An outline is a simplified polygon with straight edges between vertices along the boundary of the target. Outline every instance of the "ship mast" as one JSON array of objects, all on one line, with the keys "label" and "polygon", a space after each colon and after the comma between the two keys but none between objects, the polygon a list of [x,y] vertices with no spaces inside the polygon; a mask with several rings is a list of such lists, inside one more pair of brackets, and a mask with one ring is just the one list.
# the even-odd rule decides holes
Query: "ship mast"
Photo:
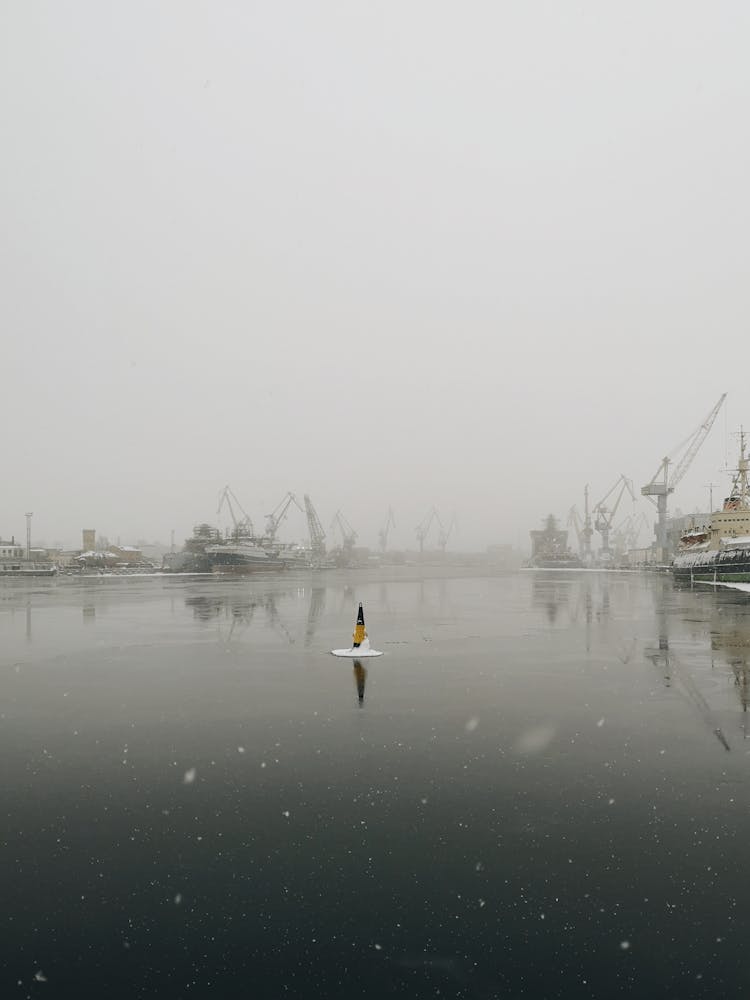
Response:
[{"label": "ship mast", "polygon": [[736,502],[743,508],[750,506],[748,503],[748,495],[750,491],[748,484],[748,472],[750,468],[750,460],[745,456],[746,442],[746,434],[743,427],[739,431],[740,445],[740,454],[736,476],[734,477],[730,500]]}]

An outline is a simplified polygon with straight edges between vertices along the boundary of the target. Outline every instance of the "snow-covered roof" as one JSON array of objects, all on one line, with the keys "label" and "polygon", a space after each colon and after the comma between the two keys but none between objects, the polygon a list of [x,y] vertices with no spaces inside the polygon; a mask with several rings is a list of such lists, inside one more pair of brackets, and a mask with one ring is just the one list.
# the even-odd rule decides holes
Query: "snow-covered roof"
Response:
[{"label": "snow-covered roof", "polygon": [[722,537],[721,541],[724,546],[729,548],[750,546],[750,535],[746,535],[742,536],[730,536]]}]

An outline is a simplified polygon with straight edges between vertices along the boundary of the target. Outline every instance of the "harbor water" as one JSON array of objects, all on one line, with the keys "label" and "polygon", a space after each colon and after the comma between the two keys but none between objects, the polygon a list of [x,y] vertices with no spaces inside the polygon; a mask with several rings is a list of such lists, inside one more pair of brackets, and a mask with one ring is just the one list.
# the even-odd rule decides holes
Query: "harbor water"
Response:
[{"label": "harbor water", "polygon": [[[405,567],[360,573],[330,572],[262,578],[101,577],[0,583],[0,722],[3,870],[0,996],[13,997],[422,998],[740,997],[750,989],[746,949],[750,920],[744,892],[750,877],[750,726],[747,719],[750,595],[730,589],[676,589],[667,574],[530,571],[488,577],[424,576]],[[327,651],[349,645],[360,600],[372,644],[387,655],[363,662],[335,659]]]}]

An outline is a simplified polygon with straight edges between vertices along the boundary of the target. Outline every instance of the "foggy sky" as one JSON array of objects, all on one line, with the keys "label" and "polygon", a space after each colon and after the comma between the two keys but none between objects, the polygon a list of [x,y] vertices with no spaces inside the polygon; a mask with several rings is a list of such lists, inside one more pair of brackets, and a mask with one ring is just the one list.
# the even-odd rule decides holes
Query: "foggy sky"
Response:
[{"label": "foggy sky", "polygon": [[[736,456],[732,432],[750,421],[747,375],[750,8],[743,2],[392,3],[20,2],[0,11],[0,252],[4,435],[0,536],[25,535],[24,511],[34,511],[33,539],[79,546],[82,526],[122,540],[184,538],[199,520],[214,520],[219,491],[229,483],[258,525],[288,490],[311,495],[326,529],[338,507],[371,546],[390,504],[396,513],[393,545],[415,545],[414,528],[431,506],[458,516],[457,549],[504,541],[527,549],[529,533],[549,511],[563,519],[589,482],[594,503],[625,473],[640,488],[726,391],[726,408],[671,504],[686,511],[708,507],[708,483],[724,484],[723,462]],[[291,517],[283,535],[301,539],[305,522]]]}]

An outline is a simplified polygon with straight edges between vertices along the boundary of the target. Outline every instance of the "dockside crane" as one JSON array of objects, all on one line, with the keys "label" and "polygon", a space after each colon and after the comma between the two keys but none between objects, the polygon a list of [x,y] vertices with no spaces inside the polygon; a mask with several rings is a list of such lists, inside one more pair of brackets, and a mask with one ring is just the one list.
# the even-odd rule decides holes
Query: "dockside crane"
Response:
[{"label": "dockside crane", "polygon": [[584,489],[584,517],[582,518],[575,505],[569,510],[567,522],[568,527],[573,527],[577,538],[580,556],[583,562],[587,564],[591,562],[591,539],[594,532],[589,507],[589,487],[587,483]]},{"label": "dockside crane", "polygon": [[294,504],[300,511],[304,513],[303,509],[296,497],[292,492],[288,492],[282,500],[272,512],[266,515],[266,538],[272,542],[275,541],[277,531],[281,523],[286,516],[291,505]]},{"label": "dockside crane", "polygon": [[304,503],[308,526],[308,530],[310,538],[310,544],[314,561],[320,559],[325,556],[326,549],[325,542],[326,535],[316,511],[309,496],[310,495],[304,494]]},{"label": "dockside crane", "polygon": [[393,511],[391,507],[389,507],[385,522],[383,526],[378,533],[381,554],[385,554],[387,548],[389,529],[396,526]]},{"label": "dockside crane", "polygon": [[[657,558],[663,561],[668,558],[667,519],[667,499],[684,476],[711,429],[726,397],[725,392],[695,431],[672,451],[682,456],[676,462],[668,456],[664,457],[651,481],[641,488],[641,494],[647,497],[657,508],[657,523],[656,530]],[[670,475],[669,468],[670,464],[674,466]]]},{"label": "dockside crane", "polygon": [[434,505],[428,512],[420,523],[416,528],[416,533],[419,544],[419,550],[422,555],[424,548],[424,543],[426,539],[433,521],[437,519],[439,525],[440,524],[439,513]]},{"label": "dockside crane", "polygon": [[457,526],[457,519],[454,511],[448,524],[447,528],[444,528],[439,517],[437,518],[439,527],[438,540],[438,546],[444,554],[448,542],[452,533]]},{"label": "dockside crane", "polygon": [[645,514],[641,510],[640,514],[630,514],[614,529],[615,545],[616,549],[626,552],[638,547],[638,543],[641,533],[644,528],[648,529],[648,522]]},{"label": "dockside crane", "polygon": [[[602,499],[594,506],[594,528],[601,534],[602,540],[601,554],[606,559],[610,557],[609,534],[611,527],[622,497],[627,489],[634,503],[636,499],[631,480],[622,474]],[[610,508],[607,503],[615,492],[616,496]]]},{"label": "dockside crane", "polygon": [[[220,514],[224,506],[227,506],[234,525],[234,536],[247,535],[254,536],[254,527],[251,518],[245,511],[237,498],[227,484],[220,493],[217,514]],[[242,516],[238,517],[235,511],[235,504]]]},{"label": "dockside crane", "polygon": [[331,528],[338,527],[342,537],[342,547],[345,552],[351,552],[357,540],[358,536],[339,508],[336,513],[331,523]]},{"label": "dockside crane", "polygon": [[583,547],[583,522],[576,506],[574,504],[568,512],[567,521],[567,526],[573,528],[575,532],[577,540],[579,556],[583,557],[584,550]]}]

